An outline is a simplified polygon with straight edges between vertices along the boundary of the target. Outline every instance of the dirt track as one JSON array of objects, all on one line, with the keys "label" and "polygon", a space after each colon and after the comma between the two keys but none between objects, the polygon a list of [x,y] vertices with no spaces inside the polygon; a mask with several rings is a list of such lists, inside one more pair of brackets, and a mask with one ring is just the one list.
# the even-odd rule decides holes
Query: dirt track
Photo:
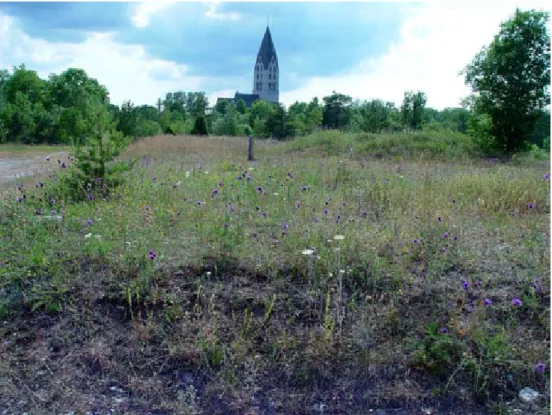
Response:
[{"label": "dirt track", "polygon": [[[32,156],[26,155],[10,157],[9,155],[1,154],[0,152],[0,184],[8,183],[16,179],[24,177],[29,177],[42,174],[58,166],[57,160],[67,161],[68,152],[53,152],[55,153],[45,154],[38,156]],[[46,161],[46,156],[50,156],[50,161]]]}]

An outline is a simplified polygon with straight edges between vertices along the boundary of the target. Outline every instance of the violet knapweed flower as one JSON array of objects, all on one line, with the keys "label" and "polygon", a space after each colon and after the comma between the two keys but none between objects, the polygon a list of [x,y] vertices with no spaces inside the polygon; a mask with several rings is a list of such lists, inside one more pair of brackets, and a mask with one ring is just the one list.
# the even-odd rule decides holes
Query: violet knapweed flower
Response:
[{"label": "violet knapweed flower", "polygon": [[196,200],[198,201],[196,202],[198,206],[201,206],[202,202],[200,200]]},{"label": "violet knapweed flower", "polygon": [[300,208],[300,202],[296,202],[295,206],[297,210],[298,209]]},{"label": "violet knapweed flower", "polygon": [[544,179],[547,180],[551,179],[550,178],[550,174],[548,173],[544,175]]},{"label": "violet knapweed flower", "polygon": [[50,161],[50,156],[48,156],[44,159],[47,161]]},{"label": "violet knapweed flower", "polygon": [[268,212],[263,212],[263,214],[262,214],[264,217],[266,219],[268,215]]},{"label": "violet knapweed flower", "polygon": [[216,196],[218,193],[218,189],[214,189],[212,192],[212,197]]},{"label": "violet knapweed flower", "polygon": [[301,189],[301,191],[306,191],[307,190],[307,186],[303,185]]},{"label": "violet knapweed flower", "polygon": [[290,172],[287,173],[287,174],[290,179],[294,179],[294,175]]},{"label": "violet knapweed flower", "polygon": [[336,223],[339,223],[341,218],[339,214],[336,218]]},{"label": "violet knapweed flower", "polygon": [[467,293],[469,286],[469,282],[466,280],[463,281],[463,286]]},{"label": "violet knapweed flower", "polygon": [[17,188],[19,191],[23,191],[23,184],[19,184],[17,187]]},{"label": "violet knapweed flower", "polygon": [[453,241],[457,241],[459,238],[456,234],[453,236]]},{"label": "violet knapweed flower", "polygon": [[441,334],[445,334],[448,333],[448,329],[445,327],[443,327],[439,330]]},{"label": "violet knapweed flower", "polygon": [[263,189],[262,186],[258,186],[257,189],[257,190],[259,193],[263,193]]},{"label": "violet knapweed flower", "polygon": [[442,220],[441,216],[438,216],[437,219],[438,223],[441,223],[442,221]]},{"label": "violet knapweed flower", "polygon": [[449,235],[448,230],[446,233],[445,231],[442,235],[443,238],[446,239],[450,236]]},{"label": "violet knapweed flower", "polygon": [[146,205],[144,206],[145,210],[149,210],[150,208],[150,206],[148,205]]},{"label": "violet knapweed flower", "polygon": [[546,369],[546,366],[544,362],[538,361],[538,362],[535,367],[536,372],[541,374],[545,373]]},{"label": "violet knapweed flower", "polygon": [[442,247],[441,249],[440,247],[440,253],[445,254],[447,251],[446,247]]},{"label": "violet knapweed flower", "polygon": [[522,301],[518,298],[514,298],[512,301],[512,305],[516,306],[517,307],[523,306],[522,305]]},{"label": "violet knapweed flower", "polygon": [[18,197],[17,199],[18,203],[22,203],[23,199],[22,197]]},{"label": "violet knapweed flower", "polygon": [[88,195],[88,200],[91,201],[94,199],[93,195],[91,194]]},{"label": "violet knapweed flower", "polygon": [[414,240],[413,238],[413,243],[415,244],[419,244],[419,240],[415,238]]},{"label": "violet knapweed flower", "polygon": [[324,212],[323,210],[325,216],[329,215],[328,214],[328,209],[326,208],[324,208]]},{"label": "violet knapweed flower", "polygon": [[231,212],[235,212],[235,208],[236,210],[235,206],[231,205],[233,206],[230,206],[230,210]]},{"label": "violet knapweed flower", "polygon": [[485,297],[483,302],[485,307],[487,307],[491,305],[492,303],[492,301],[490,299],[486,298]]},{"label": "violet knapweed flower", "polygon": [[532,203],[528,203],[527,206],[528,209],[532,209],[534,208],[534,204]]},{"label": "violet knapweed flower", "polygon": [[50,199],[49,203],[51,204],[55,204],[56,200],[52,198],[53,199]]},{"label": "violet knapweed flower", "polygon": [[284,223],[282,227],[283,230],[287,230],[289,226],[288,223]]},{"label": "violet knapweed flower", "polygon": [[349,204],[348,203],[344,201],[343,203],[343,207],[345,207]]},{"label": "violet knapweed flower", "polygon": [[223,182],[219,182],[218,185],[219,187],[223,187]]},{"label": "violet knapweed flower", "polygon": [[50,212],[51,216],[57,215],[57,211],[55,210],[53,210]]},{"label": "violet knapweed flower", "polygon": [[67,167],[65,163],[62,163],[61,166],[62,169],[65,169]]},{"label": "violet knapweed flower", "polygon": [[87,225],[92,225],[93,223],[94,222],[90,219],[89,219],[86,221]]},{"label": "violet knapweed flower", "polygon": [[148,253],[148,257],[153,261],[157,256],[157,254],[153,251],[155,250],[150,249]]}]

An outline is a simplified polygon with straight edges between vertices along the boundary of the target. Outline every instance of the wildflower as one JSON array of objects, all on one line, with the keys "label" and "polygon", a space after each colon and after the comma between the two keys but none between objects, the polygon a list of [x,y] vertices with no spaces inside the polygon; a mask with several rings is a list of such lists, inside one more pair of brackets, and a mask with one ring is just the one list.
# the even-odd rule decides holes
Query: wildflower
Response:
[{"label": "wildflower", "polygon": [[235,208],[236,210],[235,206],[231,205],[233,206],[230,206],[230,210],[231,212],[235,212]]},{"label": "wildflower", "polygon": [[92,233],[89,233],[85,235],[86,240],[87,239],[91,237],[92,235]]},{"label": "wildflower", "polygon": [[17,199],[18,203],[22,203],[23,199],[22,197],[18,197]]},{"label": "wildflower", "polygon": [[218,189],[214,189],[212,192],[212,197],[216,196],[218,193]]},{"label": "wildflower", "polygon": [[297,210],[298,209],[300,208],[300,202],[296,202],[295,206]]},{"label": "wildflower", "polygon": [[339,223],[341,218],[339,214],[336,218],[336,223]]},{"label": "wildflower", "polygon": [[280,194],[276,193],[273,193],[274,196],[278,196]]},{"label": "wildflower", "polygon": [[490,299],[486,298],[484,298],[484,306],[487,307],[491,305],[492,303],[492,301]]},{"label": "wildflower", "polygon": [[294,175],[290,172],[287,173],[287,174],[290,179],[294,179]]},{"label": "wildflower", "polygon": [[467,293],[469,286],[469,282],[466,280],[463,281],[463,286]]},{"label": "wildflower", "polygon": [[540,361],[539,360],[535,367],[536,372],[541,374],[546,372],[546,364]]},{"label": "wildflower", "polygon": [[305,255],[309,256],[313,254],[314,252],[314,250],[310,249],[306,249],[302,251],[302,254]]},{"label": "wildflower", "polygon": [[333,239],[338,240],[343,240],[346,238],[342,235],[335,235],[333,238]]},{"label": "wildflower", "polygon": [[532,203],[528,203],[527,206],[528,209],[532,209],[534,208],[534,204]]},{"label": "wildflower", "polygon": [[47,161],[50,161],[50,156],[48,156],[44,159]]},{"label": "wildflower", "polygon": [[19,184],[17,187],[17,188],[19,191],[23,191],[23,184]]},{"label": "wildflower", "polygon": [[50,199],[49,203],[51,204],[55,204],[56,200],[52,198],[53,199]]},{"label": "wildflower", "polygon": [[201,206],[202,204],[203,203],[199,200],[196,201],[198,202],[196,202],[198,206]]},{"label": "wildflower", "polygon": [[251,175],[250,177],[249,175],[247,178],[247,181],[251,181],[252,179]]},{"label": "wildflower", "polygon": [[301,191],[306,191],[307,190],[307,186],[303,185],[301,189]]},{"label": "wildflower", "polygon": [[87,225],[92,225],[93,223],[94,222],[90,219],[89,219],[86,221]]},{"label": "wildflower", "polygon": [[282,228],[283,230],[287,230],[289,226],[287,222],[283,224]]},{"label": "wildflower", "polygon": [[440,252],[443,254],[445,254],[447,251],[446,247],[442,247],[441,249],[440,247]]},{"label": "wildflower", "polygon": [[444,334],[448,333],[448,329],[446,327],[442,327],[439,331],[440,331],[440,333]]},{"label": "wildflower", "polygon": [[93,195],[91,194],[88,195],[88,200],[91,201],[94,199]]},{"label": "wildflower", "polygon": [[449,237],[449,233],[448,232],[444,232],[442,236],[445,240],[446,239]]},{"label": "wildflower", "polygon": [[328,214],[328,209],[326,208],[324,208],[324,212],[323,210],[325,216],[329,215]]},{"label": "wildflower", "polygon": [[148,257],[153,261],[157,256],[157,254],[153,251],[155,250],[150,249],[148,253]]},{"label": "wildflower", "polygon": [[457,241],[459,238],[456,234],[453,236],[453,241]]},{"label": "wildflower", "polygon": [[268,215],[268,212],[263,212],[263,214],[262,214],[264,217],[266,219]]},{"label": "wildflower", "polygon": [[442,223],[442,219],[441,216],[438,216],[437,219],[438,223]]},{"label": "wildflower", "polygon": [[548,173],[544,175],[544,179],[547,180],[551,179],[550,178],[550,174]]},{"label": "wildflower", "polygon": [[343,203],[343,207],[345,207],[349,204],[348,203],[344,201]]},{"label": "wildflower", "polygon": [[219,182],[218,185],[219,187],[223,187],[223,182]]},{"label": "wildflower", "polygon": [[62,163],[61,166],[62,169],[65,169],[66,168],[66,164],[64,163]]},{"label": "wildflower", "polygon": [[53,216],[57,215],[57,211],[55,210],[53,210],[49,213],[51,213],[51,216]]},{"label": "wildflower", "polygon": [[258,188],[257,186],[257,190],[259,193],[263,193],[263,189],[260,185]]},{"label": "wildflower", "polygon": [[149,210],[150,208],[150,206],[148,205],[146,205],[144,206],[145,210]]},{"label": "wildflower", "polygon": [[514,298],[512,301],[512,305],[516,306],[517,307],[523,306],[522,305],[522,301],[518,298]]},{"label": "wildflower", "polygon": [[419,240],[416,238],[414,238],[413,241],[414,244],[419,244]]}]

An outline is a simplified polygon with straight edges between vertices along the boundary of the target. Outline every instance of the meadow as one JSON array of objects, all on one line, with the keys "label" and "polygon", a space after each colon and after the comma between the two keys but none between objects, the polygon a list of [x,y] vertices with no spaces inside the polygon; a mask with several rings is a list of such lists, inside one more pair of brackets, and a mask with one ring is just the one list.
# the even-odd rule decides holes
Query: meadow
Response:
[{"label": "meadow", "polygon": [[[124,183],[107,200],[92,192],[84,203],[71,203],[63,198],[58,178],[71,168],[71,159],[41,161],[53,167],[55,173],[6,184],[0,200],[0,406],[16,413],[66,413],[175,414],[425,414],[548,413],[550,406],[550,161],[523,158],[508,162],[482,159],[465,136],[439,133],[356,135],[327,131],[285,142],[255,141],[255,162],[247,162],[247,139],[231,137],[156,136],[135,141],[121,157],[138,161]],[[524,406],[517,394],[527,386],[543,395],[530,406]]]}]

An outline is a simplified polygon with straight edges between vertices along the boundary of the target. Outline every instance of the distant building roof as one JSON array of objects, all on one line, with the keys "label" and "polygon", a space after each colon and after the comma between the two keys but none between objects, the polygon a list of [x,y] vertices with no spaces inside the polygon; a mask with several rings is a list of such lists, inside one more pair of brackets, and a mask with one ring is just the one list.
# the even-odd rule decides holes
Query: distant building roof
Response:
[{"label": "distant building roof", "polygon": [[235,96],[233,100],[236,104],[241,98],[245,103],[246,107],[251,107],[256,100],[260,99],[259,95],[257,94],[245,94],[237,92],[236,92]]},{"label": "distant building roof", "polygon": [[273,57],[277,63],[277,58],[276,51],[274,46],[269,28],[267,26],[257,57],[257,61],[260,56],[264,69],[268,69],[269,64],[272,57]]}]

